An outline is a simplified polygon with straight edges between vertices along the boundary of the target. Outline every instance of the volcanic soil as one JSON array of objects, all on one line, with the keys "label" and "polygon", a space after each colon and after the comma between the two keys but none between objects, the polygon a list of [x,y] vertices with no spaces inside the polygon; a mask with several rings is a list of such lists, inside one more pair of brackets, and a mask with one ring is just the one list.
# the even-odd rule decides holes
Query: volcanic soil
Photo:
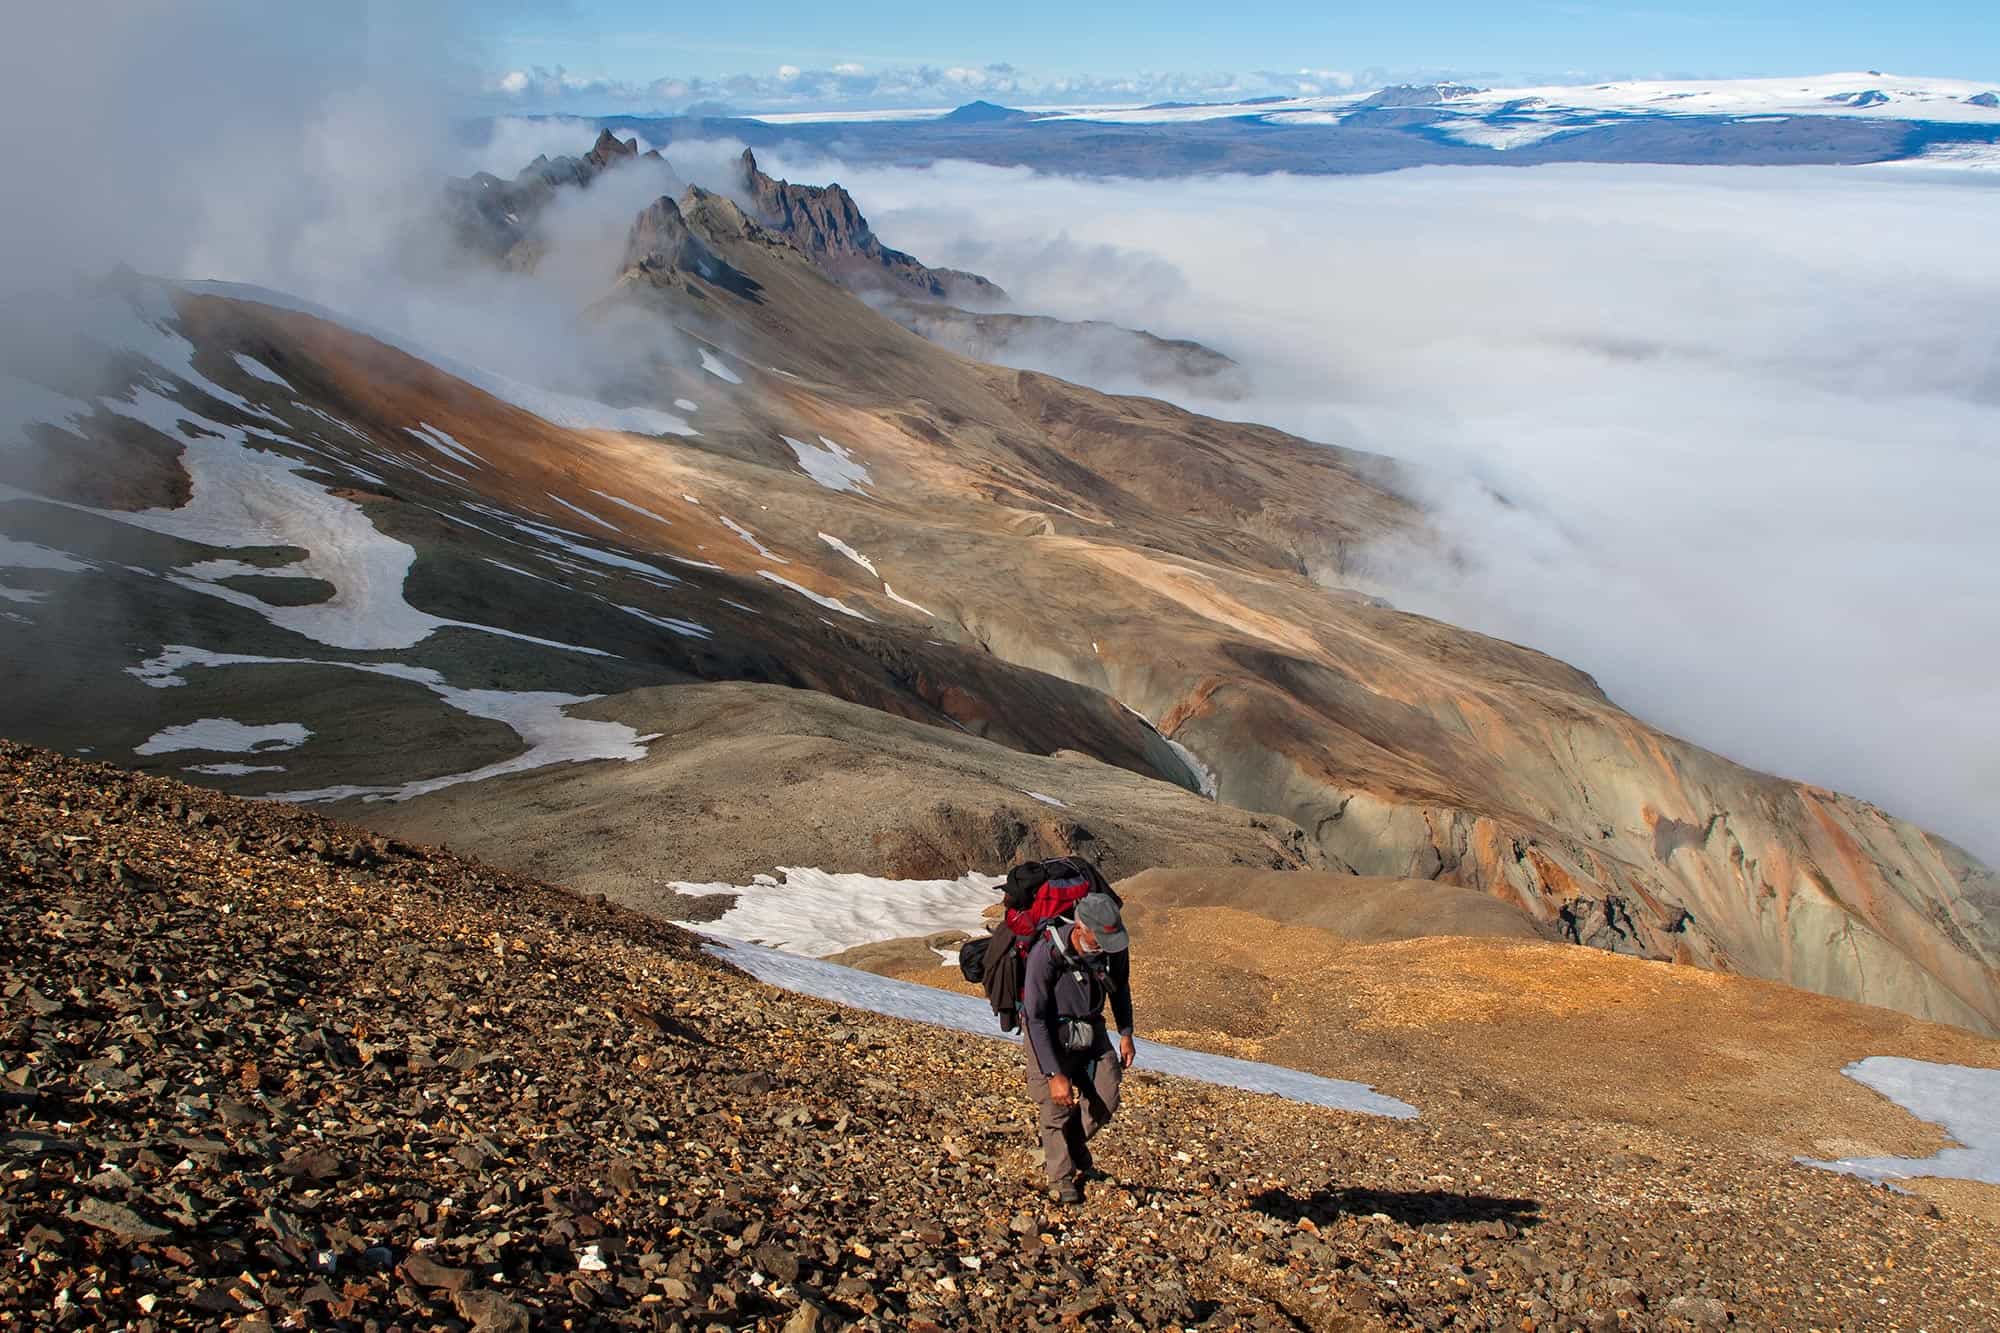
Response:
[{"label": "volcanic soil", "polygon": [[[624,909],[311,815],[0,743],[0,909],[9,946],[0,969],[0,1172],[1,1309],[7,1321],[58,1327],[548,1328],[624,1325],[681,1329],[1176,1327],[1289,1329],[1430,1328],[1984,1327],[1995,1320],[1990,1276],[2000,1262],[1993,1229],[1948,1207],[1685,1136],[1534,1116],[1477,1118],[1447,1085],[1419,1089],[1422,1120],[1391,1122],[1138,1073],[1097,1157],[1108,1176],[1076,1210],[1055,1210],[1038,1190],[1015,1048],[772,991],[707,958],[689,934]],[[1141,1003],[1160,1013],[1167,1000],[1143,971]]]}]

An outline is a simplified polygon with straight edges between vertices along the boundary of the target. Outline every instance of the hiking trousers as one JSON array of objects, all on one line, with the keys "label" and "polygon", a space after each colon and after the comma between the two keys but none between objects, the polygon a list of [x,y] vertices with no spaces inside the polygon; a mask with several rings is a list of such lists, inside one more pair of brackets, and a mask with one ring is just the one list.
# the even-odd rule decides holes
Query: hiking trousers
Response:
[{"label": "hiking trousers", "polygon": [[1069,1073],[1073,1089],[1078,1093],[1077,1105],[1059,1106],[1051,1098],[1048,1079],[1043,1076],[1029,1043],[1023,1041],[1025,1075],[1029,1091],[1038,1108],[1038,1126],[1045,1159],[1045,1169],[1051,1185],[1059,1187],[1092,1164],[1088,1141],[1113,1118],[1119,1104],[1122,1064],[1107,1038],[1088,1066]]}]

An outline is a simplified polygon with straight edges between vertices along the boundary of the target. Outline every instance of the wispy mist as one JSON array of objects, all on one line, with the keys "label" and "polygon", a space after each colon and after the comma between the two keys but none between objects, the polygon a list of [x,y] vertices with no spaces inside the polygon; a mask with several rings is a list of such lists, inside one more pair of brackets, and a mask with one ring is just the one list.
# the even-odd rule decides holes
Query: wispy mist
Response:
[{"label": "wispy mist", "polygon": [[1249,402],[1187,404],[1412,461],[1442,529],[1466,560],[1450,566],[1407,549],[1374,552],[1379,577],[1399,605],[1545,649],[1595,673],[1615,699],[1652,722],[1757,767],[1861,794],[2000,860],[2000,675],[2000,294],[2000,190],[1988,183],[1890,170],[1596,168],[1419,171],[1363,178],[1089,182],[958,164],[914,172],[774,161],[808,180],[838,172],[891,245],[993,277],[1031,311],[1110,319],[1208,342],[1244,362],[1256,386]]},{"label": "wispy mist", "polygon": [[647,342],[582,317],[614,280],[631,219],[652,198],[679,185],[656,163],[633,164],[559,200],[544,216],[540,263],[530,272],[502,273],[459,252],[443,216],[444,178],[488,167],[509,178],[538,153],[585,152],[596,131],[578,123],[505,122],[484,146],[469,146],[453,125],[479,81],[480,35],[497,20],[495,6],[464,3],[298,7],[216,1],[188,6],[152,0],[87,0],[14,20],[0,76],[0,110],[11,128],[0,148],[0,169],[14,186],[0,221],[0,290],[8,293],[8,317],[0,320],[0,370],[19,360],[6,349],[42,337],[75,282],[96,280],[122,264],[156,276],[251,283],[305,298],[458,360],[576,393],[624,384],[672,335]]}]

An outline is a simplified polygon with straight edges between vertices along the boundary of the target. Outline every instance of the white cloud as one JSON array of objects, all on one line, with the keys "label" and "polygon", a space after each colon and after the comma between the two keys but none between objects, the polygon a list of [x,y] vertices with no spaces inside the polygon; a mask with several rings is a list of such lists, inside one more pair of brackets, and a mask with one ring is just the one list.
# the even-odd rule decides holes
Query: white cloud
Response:
[{"label": "white cloud", "polygon": [[921,172],[838,166],[890,244],[993,277],[1027,309],[1117,321],[1208,341],[1245,362],[1257,384],[1254,400],[1207,407],[1425,464],[1440,524],[1467,559],[1448,569],[1407,551],[1381,551],[1381,576],[1400,605],[1545,649],[1594,673],[1615,699],[1646,719],[1753,766],[1868,796],[1999,861],[2000,656],[2000,448],[2000,254],[1989,244],[1998,200],[1993,189],[1858,170],[1645,168],[1434,169],[1379,176],[1092,183],[954,163]]},{"label": "white cloud", "polygon": [[1100,73],[1045,75],[1004,63],[894,66],[872,71],[851,60],[820,69],[787,63],[768,74],[740,74],[714,78],[668,74],[643,82],[579,77],[560,67],[512,71],[494,84],[516,102],[584,114],[620,112],[674,113],[695,105],[707,112],[723,106],[741,112],[844,108],[936,106],[955,97],[1000,96],[1019,106],[1138,104],[1160,101],[1229,101],[1253,96],[1331,93],[1395,83],[1456,82],[1524,84],[1580,81],[1539,75],[1508,78],[1464,71],[1371,69],[1358,71],[1301,68],[1278,71]]}]

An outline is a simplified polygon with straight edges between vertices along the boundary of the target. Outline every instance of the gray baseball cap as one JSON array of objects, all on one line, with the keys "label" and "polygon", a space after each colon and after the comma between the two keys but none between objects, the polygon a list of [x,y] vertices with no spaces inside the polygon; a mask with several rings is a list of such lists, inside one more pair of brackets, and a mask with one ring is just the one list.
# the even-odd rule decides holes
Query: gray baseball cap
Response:
[{"label": "gray baseball cap", "polygon": [[1129,936],[1123,925],[1118,904],[1105,893],[1092,893],[1079,900],[1075,909],[1076,920],[1090,930],[1101,949],[1107,952],[1123,952],[1129,947]]}]

